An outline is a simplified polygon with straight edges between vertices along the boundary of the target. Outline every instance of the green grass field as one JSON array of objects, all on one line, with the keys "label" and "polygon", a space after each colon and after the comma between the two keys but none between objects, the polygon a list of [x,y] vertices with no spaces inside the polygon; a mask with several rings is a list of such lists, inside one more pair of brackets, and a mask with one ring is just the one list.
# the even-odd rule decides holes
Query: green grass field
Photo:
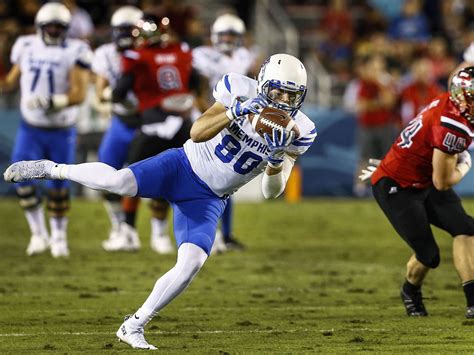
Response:
[{"label": "green grass field", "polygon": [[[235,232],[248,246],[248,251],[212,256],[187,291],[161,312],[149,325],[146,331],[147,339],[166,353],[382,353],[472,353],[474,349],[474,323],[464,319],[464,296],[452,264],[450,236],[437,231],[442,253],[442,265],[428,277],[424,290],[430,318],[408,319],[399,298],[399,288],[404,278],[404,266],[411,252],[395,234],[372,200],[354,200],[318,199],[290,205],[280,201],[261,204],[237,204]],[[117,342],[114,335],[125,314],[133,312],[145,299],[157,278],[174,264],[174,256],[159,256],[149,249],[148,210],[141,208],[139,226],[143,244],[142,251],[134,254],[106,254],[99,244],[107,235],[108,222],[101,203],[75,200],[71,213],[69,233],[71,256],[68,260],[54,260],[49,254],[28,258],[25,253],[29,235],[23,215],[15,200],[0,200],[0,353],[125,353],[133,350]],[[474,215],[474,200],[465,200],[465,208]]]}]

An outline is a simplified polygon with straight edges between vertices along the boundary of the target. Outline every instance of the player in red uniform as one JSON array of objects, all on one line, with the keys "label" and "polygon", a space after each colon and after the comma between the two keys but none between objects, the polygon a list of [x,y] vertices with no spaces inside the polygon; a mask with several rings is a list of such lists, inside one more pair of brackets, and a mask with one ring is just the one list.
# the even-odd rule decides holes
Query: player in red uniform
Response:
[{"label": "player in red uniform", "polygon": [[[123,52],[122,75],[112,93],[112,102],[120,102],[124,100],[129,89],[133,90],[139,102],[139,109],[142,119],[142,125],[139,133],[132,142],[128,161],[132,163],[148,158],[168,149],[181,147],[189,137],[193,112],[196,117],[200,114],[193,108],[194,100],[191,90],[199,86],[198,81],[198,75],[192,70],[192,55],[189,46],[185,43],[170,39],[170,35],[165,41],[161,30],[161,22],[155,17],[151,15],[145,15],[143,19],[137,24],[138,48]],[[151,245],[152,249],[159,253],[165,254],[173,251],[173,247],[168,235],[167,215],[170,205],[164,200],[154,198],[151,202],[152,216],[152,228]],[[121,229],[121,234],[117,240],[117,249],[121,249],[123,245],[138,240],[135,228],[135,216],[138,203],[138,198],[126,198],[124,202],[125,212],[125,222]]]},{"label": "player in red uniform", "polygon": [[434,238],[430,223],[450,233],[453,238],[453,258],[455,267],[462,281],[463,288],[467,301],[466,318],[474,318],[474,219],[465,212],[460,199],[451,187],[459,182],[467,173],[471,166],[471,158],[467,150],[474,136],[474,67],[468,67],[458,72],[452,79],[450,93],[444,93],[436,98],[407,125],[378,167],[370,167],[360,176],[361,180],[371,178],[372,188],[375,199],[397,232],[413,250],[414,254],[409,260],[407,266],[406,280],[401,290],[401,297],[409,316],[424,316],[428,315],[422,300],[421,286],[428,271],[437,267],[440,262],[439,248]]}]

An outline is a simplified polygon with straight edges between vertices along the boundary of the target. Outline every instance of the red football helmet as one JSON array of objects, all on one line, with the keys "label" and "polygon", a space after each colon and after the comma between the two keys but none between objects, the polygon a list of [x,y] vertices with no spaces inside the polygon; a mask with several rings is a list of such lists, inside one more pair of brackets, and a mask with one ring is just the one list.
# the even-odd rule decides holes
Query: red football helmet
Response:
[{"label": "red football helmet", "polygon": [[454,104],[458,107],[464,117],[474,126],[474,67],[470,67],[466,67],[462,69],[457,73],[453,76],[450,85],[450,98]]}]

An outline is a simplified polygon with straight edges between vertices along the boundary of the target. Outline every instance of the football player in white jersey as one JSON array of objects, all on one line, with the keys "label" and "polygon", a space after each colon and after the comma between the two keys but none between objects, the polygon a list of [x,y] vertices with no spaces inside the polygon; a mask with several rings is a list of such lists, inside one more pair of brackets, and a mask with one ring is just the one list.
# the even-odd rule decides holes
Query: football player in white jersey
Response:
[{"label": "football player in white jersey", "polygon": [[[133,48],[135,40],[132,33],[138,20],[142,18],[144,12],[133,6],[123,6],[116,10],[111,17],[112,36],[113,41],[100,46],[95,50],[92,69],[96,76],[96,92],[99,105],[104,106],[110,103],[112,90],[122,74],[121,65],[121,52]],[[138,112],[138,100],[130,91],[124,102],[113,104],[112,109],[111,125],[103,137],[99,150],[99,160],[117,169],[122,168],[126,161],[131,141],[141,123]],[[121,196],[105,192],[104,196],[106,207],[112,226],[109,238],[102,243],[103,247],[106,251],[116,251],[120,250],[131,251],[138,249],[140,245],[137,233],[128,233],[128,238],[120,237],[120,225],[124,218],[121,202]]]},{"label": "football player in white jersey", "polygon": [[[243,21],[238,17],[232,14],[225,14],[218,17],[213,24],[211,28],[211,40],[212,46],[202,46],[198,47],[193,50],[193,67],[206,79],[203,81],[208,83],[209,90],[204,90],[204,97],[201,99],[203,111],[209,107],[213,102],[211,101],[213,89],[217,84],[224,74],[231,72],[244,75],[247,75],[252,67],[255,59],[248,49],[243,46],[243,42],[246,29]],[[212,251],[223,252],[230,249],[242,249],[243,245],[232,236],[232,213],[233,207],[232,198],[229,199],[221,219],[221,230],[218,230]]]},{"label": "football player in white jersey", "polygon": [[[127,317],[117,332],[119,339],[138,349],[157,349],[144,338],[144,327],[153,317],[187,287],[208,258],[214,240],[218,220],[223,212],[228,196],[259,174],[263,172],[262,191],[266,198],[276,198],[282,193],[296,159],[310,147],[316,136],[316,130],[313,122],[299,110],[306,95],[307,74],[303,64],[295,57],[285,54],[277,54],[270,57],[262,66],[257,81],[236,73],[226,74],[218,83],[214,91],[215,102],[192,126],[191,137],[182,148],[168,150],[154,157],[135,163],[124,169],[117,170],[103,163],[90,163],[75,165],[60,164],[50,161],[26,161],[13,164],[4,172],[4,180],[11,182],[42,178],[51,179],[68,179],[92,188],[129,196],[160,197],[167,199],[172,204],[174,212],[174,232],[178,249],[177,264],[156,281],[153,290],[144,303],[131,317]],[[255,114],[268,105],[287,111],[293,118],[299,128],[300,135],[295,140],[294,135],[275,129],[272,136],[263,138],[255,132],[247,116],[251,113]]]},{"label": "football player in white jersey", "polygon": [[[19,81],[21,90],[21,108],[22,120],[18,130],[12,156],[12,162],[28,159],[38,159],[45,158],[66,163],[74,163],[76,132],[74,127],[78,110],[77,104],[81,103],[85,98],[92,52],[88,45],[81,40],[65,39],[71,16],[70,12],[64,5],[57,3],[47,3],[40,8],[35,19],[36,35],[19,36],[12,49],[11,58],[13,66],[3,82],[0,82],[0,91],[14,89]],[[17,193],[20,203],[24,210],[32,234],[27,250],[28,255],[41,253],[50,248],[53,257],[67,257],[69,253],[66,233],[68,221],[66,215],[69,208],[69,183],[65,181],[48,181],[47,206],[50,216],[51,239],[47,229],[40,194],[34,182],[17,183]]]}]

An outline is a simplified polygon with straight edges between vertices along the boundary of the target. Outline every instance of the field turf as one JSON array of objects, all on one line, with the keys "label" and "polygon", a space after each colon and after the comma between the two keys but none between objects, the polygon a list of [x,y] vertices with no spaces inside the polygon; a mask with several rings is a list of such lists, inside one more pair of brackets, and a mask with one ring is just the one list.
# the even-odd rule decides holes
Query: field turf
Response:
[{"label": "field turf", "polygon": [[[260,204],[237,204],[235,233],[249,248],[245,251],[212,256],[188,290],[161,312],[146,328],[147,339],[165,353],[339,353],[472,353],[474,349],[474,323],[464,318],[465,300],[452,264],[450,236],[436,231],[442,254],[441,267],[429,275],[424,290],[429,317],[412,319],[406,316],[398,294],[410,251],[395,234],[372,200],[315,199],[292,205],[279,201]],[[108,254],[101,249],[100,242],[106,237],[108,222],[101,202],[73,201],[69,232],[71,256],[68,260],[54,260],[49,254],[28,258],[25,253],[29,235],[23,215],[14,199],[2,199],[0,206],[0,353],[59,353],[64,354],[127,353],[133,350],[117,342],[114,335],[125,314],[133,312],[145,299],[157,278],[174,264],[174,256],[159,256],[149,249],[148,209],[142,206],[139,223],[143,246],[138,254]],[[464,202],[467,211],[474,215],[474,199]]]}]

